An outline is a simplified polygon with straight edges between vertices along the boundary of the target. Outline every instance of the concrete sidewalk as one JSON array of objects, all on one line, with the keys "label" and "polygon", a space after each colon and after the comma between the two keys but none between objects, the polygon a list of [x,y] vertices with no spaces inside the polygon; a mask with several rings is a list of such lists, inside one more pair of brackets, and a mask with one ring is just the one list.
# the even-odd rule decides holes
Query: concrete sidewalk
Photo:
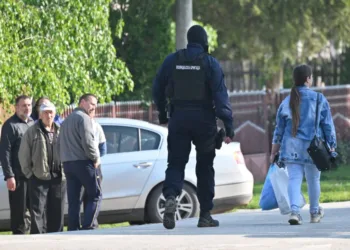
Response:
[{"label": "concrete sidewalk", "polygon": [[19,236],[0,236],[0,249],[19,249],[23,250],[54,249],[132,249],[241,249],[245,250],[256,249],[279,249],[308,249],[335,249],[350,249],[350,201],[340,203],[330,203],[321,205],[325,208],[326,215],[320,224],[310,224],[306,205],[302,212],[304,224],[300,226],[291,226],[287,223],[288,217],[280,215],[279,210],[270,211],[250,210],[243,210],[235,213],[223,214],[215,216],[220,222],[220,228],[196,228],[197,218],[188,219],[178,222],[175,230],[165,230],[161,224],[157,224],[138,226],[123,227],[90,231],[79,231],[56,234]]}]

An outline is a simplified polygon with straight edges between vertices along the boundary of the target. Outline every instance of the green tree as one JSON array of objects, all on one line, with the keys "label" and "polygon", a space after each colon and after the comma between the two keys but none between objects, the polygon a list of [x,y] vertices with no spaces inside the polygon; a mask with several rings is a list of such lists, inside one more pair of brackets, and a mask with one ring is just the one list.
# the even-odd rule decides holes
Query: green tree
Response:
[{"label": "green tree", "polygon": [[[213,53],[218,46],[217,37],[217,32],[212,26],[208,24],[204,24],[201,22],[194,20],[192,21],[193,25],[201,25],[206,31],[208,36],[209,52],[209,53]],[[171,48],[175,48],[176,46],[176,24],[173,20],[173,22],[171,22],[171,38],[170,36],[171,44]]]},{"label": "green tree", "polygon": [[[220,45],[214,54],[221,59],[249,59],[258,63],[266,78],[267,88],[272,89],[278,87],[283,78],[283,62],[287,60],[291,62],[302,62],[306,58],[324,48],[331,39],[336,45],[341,41],[348,43],[350,38],[349,34],[350,12],[350,0],[302,0],[284,1],[266,0],[262,1],[251,0],[215,1],[203,0],[194,2],[194,15],[196,19],[212,25],[218,32],[218,41]],[[298,54],[298,41],[302,46],[301,54]]]},{"label": "green tree", "polygon": [[117,21],[122,18],[125,22],[125,26],[121,37],[113,36],[115,48],[119,48],[117,53],[126,63],[132,75],[135,86],[132,92],[126,92],[117,98],[120,100],[150,100],[152,84],[158,68],[166,56],[173,51],[175,51],[175,47],[171,47],[171,31],[170,27],[171,23],[170,9],[175,0],[166,1],[162,0],[135,0],[131,1],[127,0],[115,0],[112,5],[112,10],[110,20],[111,27],[113,31],[117,25]]},{"label": "green tree", "polygon": [[[24,93],[35,97],[46,95],[61,108],[75,100],[85,92],[95,93],[101,102],[112,100],[111,95],[117,95],[124,91],[133,87],[131,76],[124,62],[116,58],[108,21],[110,0],[6,0],[0,2],[0,89],[5,91],[0,91],[0,102],[7,103],[13,101],[14,97]],[[120,34],[124,22],[120,18],[115,34]]]},{"label": "green tree", "polygon": [[340,80],[341,84],[350,84],[350,70],[349,72],[350,64],[350,47],[346,47],[341,57],[342,59],[341,65],[341,69]]}]

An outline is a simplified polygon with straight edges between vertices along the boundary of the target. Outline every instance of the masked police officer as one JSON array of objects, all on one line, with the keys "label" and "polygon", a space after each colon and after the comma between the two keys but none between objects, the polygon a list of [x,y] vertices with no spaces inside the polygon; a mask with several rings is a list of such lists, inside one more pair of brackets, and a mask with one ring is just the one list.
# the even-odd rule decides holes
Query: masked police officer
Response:
[{"label": "masked police officer", "polygon": [[206,31],[200,25],[194,25],[188,30],[187,37],[188,42],[187,49],[180,50],[168,56],[159,70],[155,79],[153,87],[153,97],[159,112],[159,124],[168,124],[168,166],[163,187],[163,194],[166,200],[163,221],[164,228],[173,229],[175,225],[176,197],[180,195],[183,186],[185,166],[188,161],[191,148],[191,141],[196,146],[197,158],[196,172],[197,178],[197,196],[200,203],[200,216],[197,227],[219,227],[219,222],[211,217],[210,211],[213,207],[214,187],[215,185],[213,163],[215,156],[215,140],[217,133],[216,116],[224,122],[226,133],[225,142],[230,143],[234,136],[232,112],[224,80],[224,75],[218,61],[208,54],[208,39]]}]

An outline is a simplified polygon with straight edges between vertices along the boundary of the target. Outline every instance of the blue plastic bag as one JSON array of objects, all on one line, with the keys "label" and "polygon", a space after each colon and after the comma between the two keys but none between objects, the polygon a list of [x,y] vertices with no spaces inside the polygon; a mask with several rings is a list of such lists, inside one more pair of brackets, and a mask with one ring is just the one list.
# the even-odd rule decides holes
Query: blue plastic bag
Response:
[{"label": "blue plastic bag", "polygon": [[260,206],[262,210],[270,210],[278,208],[278,205],[273,188],[271,182],[270,178],[271,174],[272,173],[276,171],[278,167],[274,164],[271,164],[268,171],[260,197],[259,206]]}]

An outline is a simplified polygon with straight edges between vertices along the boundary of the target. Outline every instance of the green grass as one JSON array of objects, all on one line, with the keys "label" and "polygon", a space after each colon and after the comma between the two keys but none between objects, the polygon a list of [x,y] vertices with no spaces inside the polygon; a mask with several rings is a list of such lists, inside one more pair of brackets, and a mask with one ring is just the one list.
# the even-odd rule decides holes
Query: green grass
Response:
[{"label": "green grass", "polygon": [[[334,170],[329,172],[325,172],[321,174],[321,193],[320,202],[324,203],[331,202],[350,201],[350,166],[339,166],[338,170]],[[263,184],[264,183],[256,183],[254,186],[253,195],[253,199],[248,205],[240,207],[240,209],[259,209],[259,200]],[[307,191],[307,185],[305,179],[302,186],[302,191],[307,202],[309,202],[309,199]]]}]

